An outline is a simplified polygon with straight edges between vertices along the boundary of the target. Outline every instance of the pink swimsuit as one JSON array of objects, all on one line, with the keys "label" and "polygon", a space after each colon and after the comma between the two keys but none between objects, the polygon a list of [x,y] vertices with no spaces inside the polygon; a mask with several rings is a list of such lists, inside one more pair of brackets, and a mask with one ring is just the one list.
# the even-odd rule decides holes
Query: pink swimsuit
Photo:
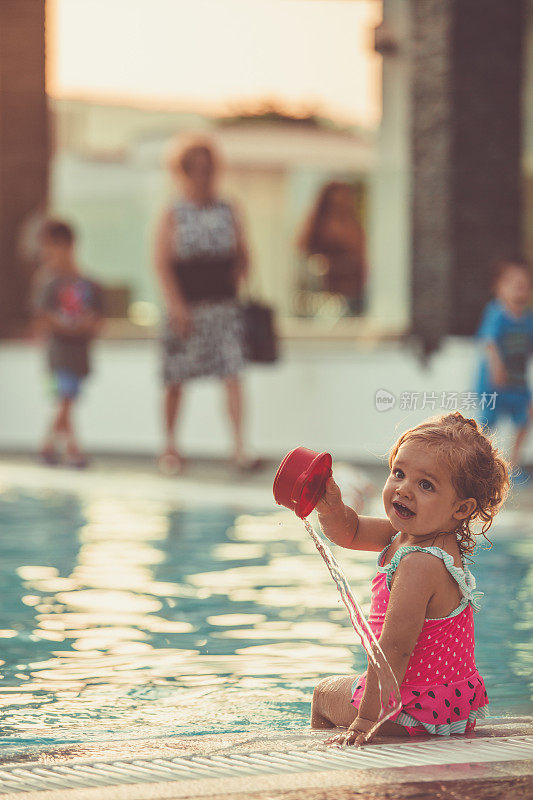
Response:
[{"label": "pink swimsuit", "polygon": [[[441,559],[461,590],[463,597],[459,606],[446,618],[426,619],[409,662],[403,682],[400,688],[402,707],[392,719],[406,728],[411,736],[429,733],[444,736],[468,732],[474,728],[477,719],[488,716],[488,700],[484,682],[477,670],[474,657],[474,637],[473,610],[477,611],[482,593],[475,591],[475,579],[463,562],[463,568],[456,567],[450,554],[437,547],[401,546],[387,566],[381,566],[388,547],[378,556],[378,572],[372,583],[369,623],[378,640],[381,633],[390,596],[391,579],[402,557],[411,552],[420,551]],[[366,672],[354,682],[352,703],[359,707],[365,686]]]}]

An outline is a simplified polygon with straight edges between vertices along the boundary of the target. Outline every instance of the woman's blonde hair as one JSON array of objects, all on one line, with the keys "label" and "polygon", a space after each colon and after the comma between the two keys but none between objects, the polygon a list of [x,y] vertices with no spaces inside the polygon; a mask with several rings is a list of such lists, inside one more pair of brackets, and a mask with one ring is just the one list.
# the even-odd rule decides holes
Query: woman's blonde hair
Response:
[{"label": "woman's blonde hair", "polygon": [[[473,498],[476,502],[476,509],[458,525],[456,532],[461,552],[472,553],[476,544],[475,535],[482,535],[490,542],[486,535],[503,503],[509,490],[509,465],[499,452],[481,426],[473,419],[466,418],[457,410],[456,412],[427,420],[402,434],[390,452],[389,463],[391,467],[401,445],[409,441],[417,440],[437,449],[437,458],[449,467],[451,482],[459,499]],[[472,525],[477,522],[481,524],[481,529],[477,531],[473,530]]]}]

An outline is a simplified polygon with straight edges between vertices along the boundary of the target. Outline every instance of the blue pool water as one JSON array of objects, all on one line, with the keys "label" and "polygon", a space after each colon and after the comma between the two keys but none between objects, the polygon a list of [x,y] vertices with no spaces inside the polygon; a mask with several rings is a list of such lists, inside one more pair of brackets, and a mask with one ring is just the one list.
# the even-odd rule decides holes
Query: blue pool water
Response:
[{"label": "blue pool water", "polygon": [[[49,493],[30,496],[8,491],[0,495],[0,704],[0,752],[5,755],[38,747],[162,736],[178,736],[307,726],[312,686],[324,675],[362,671],[366,662],[327,570],[300,522],[287,513],[244,514],[225,509],[178,509],[162,502],[80,498]],[[476,617],[478,666],[486,681],[494,715],[531,713],[531,656],[533,539],[531,533],[505,523],[505,516],[497,530],[493,550],[479,550],[473,570],[485,595],[483,611]],[[367,605],[376,557],[335,549],[359,600]]]}]

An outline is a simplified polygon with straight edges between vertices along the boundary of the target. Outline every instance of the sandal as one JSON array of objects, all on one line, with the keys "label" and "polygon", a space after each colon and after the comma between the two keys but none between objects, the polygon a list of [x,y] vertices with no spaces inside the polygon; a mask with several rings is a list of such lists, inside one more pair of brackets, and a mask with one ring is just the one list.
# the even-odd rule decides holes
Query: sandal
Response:
[{"label": "sandal", "polygon": [[60,458],[58,454],[53,450],[44,450],[39,453],[40,460],[44,465],[51,466],[57,466],[60,462]]},{"label": "sandal", "polygon": [[159,471],[164,475],[170,477],[179,475],[183,473],[185,466],[185,461],[176,453],[168,452],[161,455],[158,459],[157,463]]},{"label": "sandal", "polygon": [[89,461],[87,457],[81,454],[69,457],[68,457],[65,463],[66,466],[75,469],[81,470],[86,469],[89,465]]},{"label": "sandal", "polygon": [[264,466],[264,462],[262,459],[256,458],[258,459],[244,459],[240,461],[233,459],[231,463],[234,468],[239,472],[244,474],[248,473],[252,473],[257,471]]}]

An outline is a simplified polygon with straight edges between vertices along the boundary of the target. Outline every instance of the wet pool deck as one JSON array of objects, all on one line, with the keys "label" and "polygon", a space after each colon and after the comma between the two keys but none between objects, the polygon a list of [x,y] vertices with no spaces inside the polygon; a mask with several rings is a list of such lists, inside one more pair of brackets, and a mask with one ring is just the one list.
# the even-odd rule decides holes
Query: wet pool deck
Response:
[{"label": "wet pool deck", "polygon": [[[18,487],[31,490],[53,490],[78,493],[84,495],[99,495],[103,492],[122,498],[143,496],[188,505],[203,504],[213,506],[229,506],[245,510],[267,510],[273,507],[272,485],[278,462],[265,461],[258,470],[250,473],[241,473],[224,460],[190,459],[185,472],[182,476],[169,477],[158,473],[155,459],[150,457],[93,456],[88,469],[78,470],[60,466],[44,468],[37,459],[26,454],[0,453],[0,487]],[[529,512],[533,511],[533,476],[527,485],[515,488],[506,503],[505,516],[511,518],[531,520]],[[388,470],[387,465],[377,461],[373,466],[365,465],[360,469],[376,488],[376,495],[370,511],[382,514],[381,492]],[[533,474],[533,465],[528,469]]]},{"label": "wet pool deck", "polygon": [[[55,788],[31,790],[31,784],[16,793],[28,800],[147,800],[151,798],[260,798],[267,800],[274,798],[321,800],[356,798],[387,800],[394,798],[471,798],[517,800],[533,797],[533,739],[529,738],[515,760],[498,760],[498,748],[494,748],[494,760],[457,763],[416,765],[358,769],[354,759],[354,767],[311,771],[297,768],[255,775],[234,773],[230,776],[186,779],[85,787],[82,780],[78,788],[63,788],[57,780]],[[186,504],[230,505],[236,508],[266,510],[272,506],[271,482],[276,465],[267,463],[257,474],[242,477],[218,462],[194,462],[185,477],[171,478],[158,476],[150,459],[95,459],[90,470],[78,472],[61,468],[45,469],[23,456],[0,457],[0,489],[21,487],[26,490],[54,490],[93,495],[104,493],[122,497],[143,496]],[[280,731],[241,733],[195,737],[183,737],[84,744],[58,749],[47,749],[5,758],[0,754],[0,772],[8,775],[16,768],[43,771],[52,766],[69,767],[71,775],[95,762],[152,762],[180,758],[232,756],[239,754],[309,753],[320,748],[326,734],[303,729],[299,731]],[[498,739],[502,746],[533,736],[533,718],[522,717],[486,721],[471,739],[475,743]],[[506,512],[507,524],[522,526],[526,518],[530,526],[533,507],[533,485],[516,489]],[[375,753],[378,763],[381,745],[393,744],[400,758],[407,740],[382,739],[364,749]],[[365,470],[380,486],[384,469]],[[15,796],[0,789],[0,799]],[[458,760],[464,762],[464,752]]]},{"label": "wet pool deck", "polygon": [[[526,718],[511,718],[503,720],[492,720],[466,741],[453,738],[457,761],[438,765],[428,752],[439,749],[439,743],[429,737],[416,743],[384,738],[353,754],[353,767],[330,769],[290,767],[252,775],[233,770],[233,774],[209,776],[212,762],[214,772],[219,772],[219,762],[248,754],[253,761],[259,754],[275,762],[276,754],[299,754],[304,761],[309,754],[324,753],[322,745],[326,734],[305,729],[300,732],[241,733],[187,738],[172,738],[74,746],[35,753],[25,760],[18,759],[0,760],[0,780],[14,768],[19,777],[25,768],[34,769],[42,776],[48,768],[67,767],[67,775],[85,775],[88,767],[97,762],[126,770],[133,763],[149,770],[152,763],[157,768],[174,760],[202,764],[205,774],[179,777],[175,780],[144,779],[144,783],[117,781],[118,785],[83,786],[72,788],[57,786],[45,791],[40,790],[17,792],[28,800],[146,800],[154,798],[265,798],[307,798],[314,799],[371,798],[375,800],[398,798],[501,798],[519,800],[533,797],[533,721]],[[463,751],[482,752],[475,745],[486,746],[488,740],[494,747],[494,760],[469,758]],[[402,762],[402,751],[407,745],[409,766],[383,767],[383,750],[393,751],[393,762]],[[509,746],[511,742],[522,743],[522,750],[509,761]],[[417,758],[412,753],[419,748],[426,751],[423,759],[426,763],[416,765]],[[359,753],[364,755],[367,763],[362,769],[358,768]],[[377,759],[376,769],[368,764],[368,757]],[[0,792],[0,798],[14,796]]]}]

